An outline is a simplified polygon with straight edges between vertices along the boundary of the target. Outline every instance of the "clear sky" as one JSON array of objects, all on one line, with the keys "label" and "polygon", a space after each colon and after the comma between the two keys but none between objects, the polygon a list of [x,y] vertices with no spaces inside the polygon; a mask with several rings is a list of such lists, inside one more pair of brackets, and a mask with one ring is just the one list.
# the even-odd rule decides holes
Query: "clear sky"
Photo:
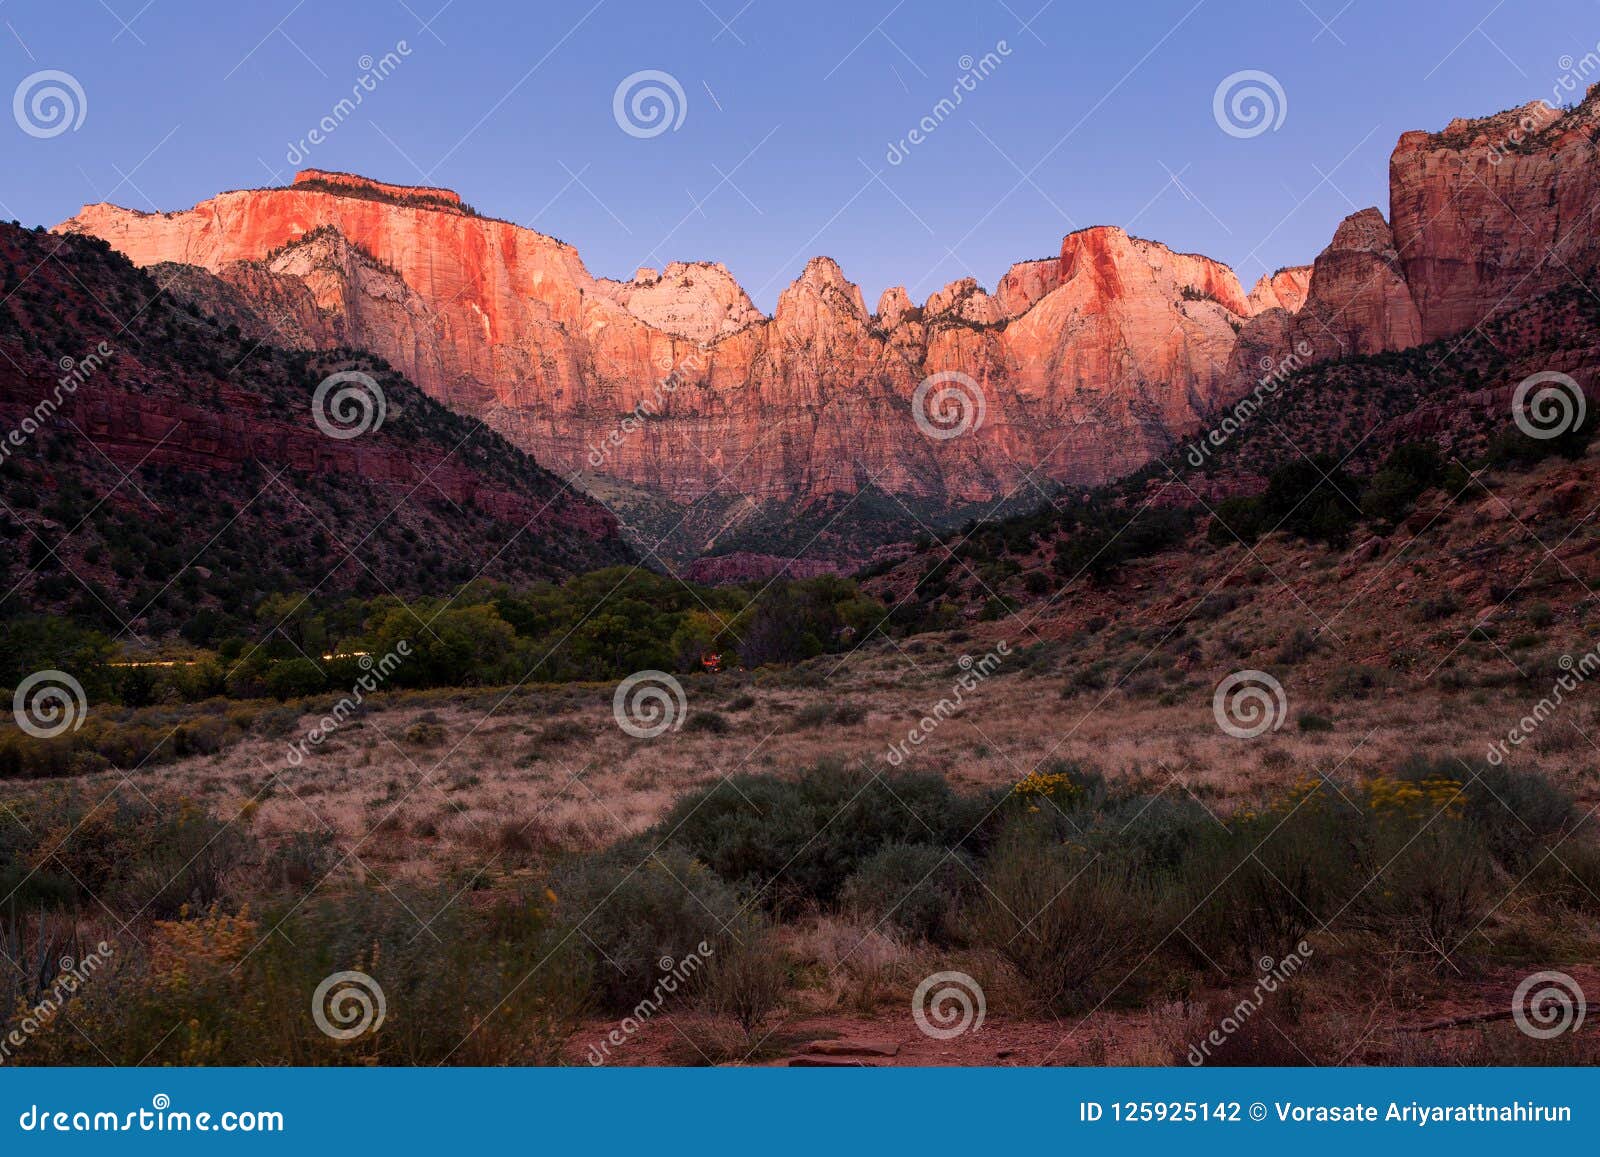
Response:
[{"label": "clear sky", "polygon": [[[1232,263],[1247,285],[1263,271],[1312,259],[1347,212],[1387,201],[1386,160],[1399,133],[1550,96],[1560,79],[1600,60],[1600,5],[1593,0],[1189,0],[1087,4],[1070,0],[351,0],[0,0],[0,59],[6,95],[42,70],[67,72],[82,90],[82,123],[50,137],[55,124],[28,99],[50,80],[35,80],[0,126],[0,215],[51,225],[100,198],[147,210],[185,208],[223,189],[287,182],[300,164],[453,188],[479,209],[573,242],[595,274],[617,276],[672,260],[722,260],[767,311],[811,255],[833,255],[872,303],[887,285],[906,284],[915,300],[966,274],[991,288],[1012,261],[1055,254],[1066,231],[1106,223]],[[1213,100],[1222,79],[1249,69],[1269,74],[1282,93],[1266,131],[1243,119],[1220,127]],[[625,77],[654,70],[675,110],[665,131],[614,99]],[[325,117],[334,127],[318,145],[307,139]],[[917,144],[908,135],[926,117],[934,128]]]}]

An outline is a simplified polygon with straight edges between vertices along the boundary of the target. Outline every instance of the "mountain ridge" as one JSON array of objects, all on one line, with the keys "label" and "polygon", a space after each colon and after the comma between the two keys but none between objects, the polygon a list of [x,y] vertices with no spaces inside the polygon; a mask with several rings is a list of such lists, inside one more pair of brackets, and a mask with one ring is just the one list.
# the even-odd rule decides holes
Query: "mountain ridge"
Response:
[{"label": "mountain ridge", "polygon": [[[57,229],[100,235],[142,265],[195,265],[220,283],[174,270],[175,285],[254,328],[288,332],[293,343],[370,347],[453,408],[477,416],[552,469],[615,478],[684,513],[738,499],[797,516],[791,540],[667,542],[629,523],[642,548],[686,561],[702,552],[800,553],[816,529],[803,512],[872,487],[909,504],[900,532],[924,529],[943,512],[1032,492],[1037,498],[1122,477],[1171,449],[1252,388],[1272,365],[1402,349],[1470,328],[1600,260],[1600,245],[1584,227],[1600,204],[1594,137],[1599,124],[1593,90],[1578,107],[1549,114],[1538,136],[1504,146],[1526,110],[1452,122],[1443,133],[1403,133],[1390,162],[1390,216],[1372,207],[1347,216],[1315,263],[1267,273],[1247,290],[1227,265],[1100,225],[1066,234],[1056,257],[1014,263],[989,292],[970,277],[956,280],[915,305],[902,286],[885,290],[873,312],[833,258],[813,257],[766,316],[720,263],[680,262],[621,281],[591,275],[576,249],[551,237],[463,209],[454,194],[308,169],[288,188],[224,193],[189,210],[152,216],[92,205]],[[862,562],[879,531],[841,540],[842,557]]]}]

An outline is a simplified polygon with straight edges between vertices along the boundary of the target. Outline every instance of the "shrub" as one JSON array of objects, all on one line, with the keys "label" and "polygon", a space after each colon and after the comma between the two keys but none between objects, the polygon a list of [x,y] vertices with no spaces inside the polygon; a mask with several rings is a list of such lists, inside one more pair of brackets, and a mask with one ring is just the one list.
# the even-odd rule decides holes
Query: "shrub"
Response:
[{"label": "shrub", "polygon": [[[399,895],[361,890],[331,900],[262,916],[213,910],[155,924],[145,951],[120,941],[110,967],[80,992],[70,1012],[75,1031],[60,1018],[30,1044],[30,1059],[52,1064],[123,1064],[298,1065],[552,1064],[575,1024],[585,995],[582,961],[551,932],[547,912],[517,899],[488,910],[457,902],[449,889]],[[382,990],[386,1012],[381,1026],[349,1041],[334,1040],[318,1028],[308,998],[327,977],[344,970],[367,972]],[[340,1011],[356,1012],[354,1000],[323,1005],[326,1018],[341,1026]],[[428,914],[426,932],[412,913]]]},{"label": "shrub", "polygon": [[299,897],[314,887],[332,871],[339,859],[332,832],[326,830],[319,832],[293,832],[266,856],[263,865],[263,875],[268,887],[281,889]]},{"label": "shrub", "polygon": [[1204,1039],[1186,1042],[1180,1054],[1173,1057],[1174,1063],[1192,1062],[1203,1056],[1205,1065],[1215,1067],[1299,1067],[1317,1063],[1307,1055],[1306,1046],[1316,1047],[1312,1040],[1301,1041],[1306,1036],[1301,1027],[1299,989],[1292,987],[1282,987],[1255,1004],[1257,993],[1246,993],[1240,1003],[1210,1011],[1203,1022],[1206,1032],[1214,1030],[1220,1022],[1231,1020],[1236,1027],[1217,1045]]},{"label": "shrub", "polygon": [[1491,854],[1511,871],[1524,870],[1567,832],[1576,819],[1572,796],[1538,773],[1516,771],[1481,760],[1433,759],[1417,756],[1402,765],[1396,779],[1409,784],[1447,783],[1460,785],[1465,818],[1480,830]]},{"label": "shrub", "polygon": [[1498,895],[1493,888],[1492,864],[1479,829],[1449,811],[1434,813],[1431,800],[1417,812],[1381,813],[1374,820],[1361,863],[1370,880],[1357,894],[1350,910],[1355,925],[1373,932],[1398,949],[1436,967],[1453,966],[1468,937],[1477,929]]},{"label": "shrub", "polygon": [[835,903],[844,882],[867,859],[886,846],[901,843],[928,844],[946,848],[983,835],[975,832],[989,808],[983,799],[957,796],[942,775],[901,773],[876,775],[826,762],[790,781],[753,773],[735,776],[681,798],[655,828],[658,839],[670,838],[682,844],[724,879],[744,888],[776,912],[804,902]]},{"label": "shrub", "polygon": [[788,978],[788,969],[772,927],[761,916],[743,918],[719,943],[709,961],[704,978],[703,1003],[712,1013],[734,1019],[748,1039],[773,1010],[779,1006]]},{"label": "shrub", "polygon": [[409,726],[402,735],[406,743],[417,746],[434,746],[443,742],[448,733],[442,724],[425,720],[421,720]]},{"label": "shrub", "polygon": [[1330,673],[1327,690],[1328,695],[1335,700],[1364,698],[1375,690],[1385,687],[1389,683],[1387,673],[1367,665],[1339,665]]},{"label": "shrub", "polygon": [[17,861],[34,866],[48,879],[64,881],[77,902],[97,908],[103,903],[128,921],[142,915],[158,918],[176,915],[185,905],[199,910],[231,897],[238,873],[255,854],[245,820],[227,824],[185,799],[164,795],[115,793],[103,798],[92,790],[75,785],[8,804],[25,826],[26,846],[18,845],[12,853]]},{"label": "shrub", "polygon": [[648,997],[660,975],[663,960],[681,961],[693,954],[704,956],[700,944],[721,945],[725,929],[737,921],[741,908],[733,889],[682,848],[634,842],[574,861],[556,875],[555,887],[564,926],[589,950],[593,989],[605,1010],[626,1012]]},{"label": "shrub", "polygon": [[800,730],[816,728],[829,724],[850,725],[861,722],[866,716],[865,708],[853,703],[834,704],[825,702],[806,704],[796,712],[793,721],[793,729]]},{"label": "shrub", "polygon": [[280,701],[312,695],[322,691],[327,685],[327,676],[311,659],[295,658],[274,663],[267,671],[265,681],[267,693]]},{"label": "shrub", "polygon": [[1276,661],[1281,664],[1292,665],[1300,662],[1319,651],[1320,643],[1315,633],[1305,626],[1295,628],[1280,646],[1276,656]]},{"label": "shrub", "polygon": [[1213,825],[1171,877],[1187,943],[1195,949],[1197,963],[1207,967],[1216,964],[1245,975],[1256,970],[1261,957],[1279,957],[1338,909],[1357,885],[1352,878],[1354,851],[1364,817],[1326,786],[1306,784],[1267,812],[1237,814],[1227,831]]},{"label": "shrub", "polygon": [[714,734],[726,734],[731,727],[724,716],[715,712],[697,711],[690,715],[684,725],[684,730],[688,732]]},{"label": "shrub", "polygon": [[538,747],[555,747],[588,738],[589,729],[581,720],[570,718],[561,718],[544,725],[533,739]]},{"label": "shrub", "polygon": [[983,886],[969,907],[965,925],[971,944],[994,953],[1010,965],[1041,1009],[1067,1013],[1095,1002],[1097,979],[1114,974],[1117,980],[1140,959],[1152,937],[1149,905],[1153,896],[1125,861],[1055,842],[1047,828],[1021,816],[1004,831],[984,867]]},{"label": "shrub", "polygon": [[1219,830],[1217,820],[1197,800],[1160,795],[1154,797],[1130,796],[1108,803],[1095,819],[1095,828],[1088,834],[1089,845],[1130,855],[1141,872],[1155,875],[1177,871],[1188,861],[1194,848]]},{"label": "shrub", "polygon": [[974,884],[969,858],[929,844],[901,844],[888,845],[863,861],[844,886],[840,900],[845,907],[885,921],[909,935],[939,944],[949,944],[955,933],[954,917],[960,902]]}]

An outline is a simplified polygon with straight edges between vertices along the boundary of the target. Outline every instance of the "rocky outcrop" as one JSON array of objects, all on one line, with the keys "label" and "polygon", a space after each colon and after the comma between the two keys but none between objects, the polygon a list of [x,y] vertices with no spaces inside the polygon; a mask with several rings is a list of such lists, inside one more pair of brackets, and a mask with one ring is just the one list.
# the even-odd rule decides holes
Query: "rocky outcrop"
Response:
[{"label": "rocky outcrop", "polygon": [[322,312],[311,289],[297,277],[279,275],[262,263],[232,262],[213,273],[194,265],[165,262],[150,266],[149,273],[162,288],[184,303],[191,303],[226,326],[234,325],[253,340],[306,349],[325,348],[341,344],[341,335],[333,320]]},{"label": "rocky outcrop", "polygon": [[[1463,330],[1600,262],[1595,145],[1600,119],[1593,97],[1566,113],[1525,109],[1402,137],[1391,162],[1391,224],[1376,207],[1349,216],[1314,263],[1261,277],[1247,295],[1229,267],[1103,226],[1068,234],[1057,257],[1014,264],[990,293],[970,277],[951,283],[917,306],[901,286],[884,292],[873,314],[834,260],[814,258],[765,318],[722,265],[677,263],[621,281],[593,278],[572,247],[527,229],[480,216],[445,189],[413,189],[313,171],[288,188],[226,193],[183,213],[149,214],[95,204],[60,228],[98,235],[235,325],[291,344],[368,346],[454,408],[479,416],[550,467],[603,474],[686,502],[716,492],[757,501],[802,502],[870,487],[936,507],[991,499],[1031,485],[1100,483],[1144,464],[1279,367],[1402,348]],[[934,438],[912,412],[919,384],[937,375],[970,398],[964,437]]]},{"label": "rocky outcrop", "polygon": [[1422,326],[1404,276],[1390,228],[1379,210],[1370,207],[1346,218],[1335,232],[1334,239],[1314,263],[1306,297],[1297,313],[1283,308],[1266,308],[1242,328],[1231,356],[1223,396],[1238,397],[1264,378],[1282,375],[1315,362],[1346,356],[1406,348],[1421,341]]},{"label": "rocky outcrop", "polygon": [[[538,233],[477,215],[446,190],[417,190],[312,170],[287,188],[227,193],[182,213],[148,214],[95,204],[61,228],[101,236],[141,265],[159,265],[172,288],[247,332],[289,345],[369,347],[448,405],[483,418],[550,467],[603,473],[687,501],[718,491],[768,502],[854,493],[866,484],[938,506],[992,499],[1022,485],[1099,482],[1141,463],[1191,427],[1215,395],[1234,332],[1250,308],[1227,267],[1104,227],[1068,236],[1057,258],[1015,265],[991,296],[971,277],[954,282],[917,307],[902,289],[887,292],[870,315],[858,289],[831,258],[813,258],[767,319],[720,264],[676,264],[621,281],[592,278],[572,248]],[[912,413],[919,382],[949,373],[971,397],[970,434],[948,439],[929,437]]]},{"label": "rocky outcrop", "polygon": [[1397,251],[1421,319],[1425,341],[1467,330],[1493,311],[1510,310],[1592,269],[1600,257],[1600,179],[1595,140],[1600,128],[1599,85],[1574,109],[1561,112],[1538,102],[1486,118],[1452,121],[1442,133],[1405,132],[1390,161],[1391,209]]},{"label": "rocky outcrop", "polygon": [[597,290],[622,306],[631,316],[657,329],[697,343],[711,343],[765,319],[725,267],[715,263],[674,263],[661,272],[646,268],[638,270],[631,282],[597,281]]},{"label": "rocky outcrop", "polygon": [[[365,353],[291,354],[264,344],[226,314],[245,292],[276,288],[307,322],[304,283],[251,267],[246,289],[190,266],[141,272],[97,242],[43,235],[0,223],[0,273],[14,288],[0,307],[0,429],[11,430],[0,483],[15,511],[19,494],[96,497],[97,517],[61,539],[62,564],[128,602],[124,618],[152,610],[146,572],[117,559],[145,528],[162,544],[162,581],[184,582],[183,614],[243,592],[277,589],[363,589],[407,595],[437,590],[446,572],[528,583],[635,560],[612,512],[541,468],[494,433],[450,411]],[[362,396],[382,398],[382,409],[317,400],[318,381],[343,370],[360,375]],[[219,305],[220,318],[181,308],[153,275],[188,277],[197,295]],[[6,560],[25,560],[28,536],[13,522],[0,530]],[[181,572],[205,554],[204,589]],[[66,596],[36,587],[43,608]],[[181,623],[157,609],[157,630]],[[44,527],[46,502],[25,523]],[[343,543],[365,545],[359,560]]]},{"label": "rocky outcrop", "polygon": [[1302,307],[1309,290],[1312,271],[1312,266],[1294,266],[1280,269],[1269,275],[1264,275],[1258,280],[1246,299],[1248,309],[1252,316],[1274,308],[1282,309],[1290,313],[1296,312]]},{"label": "rocky outcrop", "polygon": [[1015,317],[1025,312],[1044,296],[1060,284],[1060,260],[1056,257],[1014,264],[1001,279],[994,295],[1001,305],[1006,317]]}]

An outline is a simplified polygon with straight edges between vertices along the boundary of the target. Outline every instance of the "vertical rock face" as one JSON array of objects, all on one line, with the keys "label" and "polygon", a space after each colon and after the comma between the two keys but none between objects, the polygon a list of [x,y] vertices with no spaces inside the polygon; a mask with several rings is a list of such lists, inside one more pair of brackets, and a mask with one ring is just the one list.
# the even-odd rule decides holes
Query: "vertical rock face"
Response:
[{"label": "vertical rock face", "polygon": [[1422,326],[1400,263],[1391,229],[1377,208],[1365,209],[1344,219],[1330,244],[1316,260],[1307,298],[1295,317],[1294,331],[1314,347],[1321,358],[1374,353],[1408,347],[1422,340]]},{"label": "vertical rock face", "polygon": [[[954,282],[917,307],[902,288],[885,293],[874,315],[834,260],[814,258],[765,318],[721,264],[677,263],[621,281],[593,278],[571,247],[527,229],[478,216],[449,190],[409,188],[310,170],[288,188],[226,193],[183,213],[149,214],[93,205],[61,228],[100,236],[142,265],[160,265],[172,288],[256,336],[291,345],[370,347],[451,407],[480,416],[552,468],[603,473],[687,501],[717,490],[761,500],[798,500],[873,487],[942,505],[994,499],[1038,467],[1037,480],[1095,483],[1138,465],[1193,425],[1215,397],[1235,329],[1251,308],[1227,267],[1104,227],[1070,235],[1056,258],[1014,265],[991,296],[971,277]],[[953,374],[972,397],[971,432],[949,439],[929,436],[912,414],[918,383],[935,374]]]},{"label": "vertical rock face", "polygon": [[1025,312],[1044,296],[1060,284],[1060,262],[1058,257],[1014,264],[1002,278],[996,289],[995,297],[1001,304],[1007,317],[1015,317]]},{"label": "vertical rock face", "polygon": [[1303,304],[1309,290],[1312,271],[1312,266],[1296,266],[1283,268],[1269,275],[1263,275],[1256,283],[1247,297],[1247,305],[1252,316],[1273,308],[1283,309],[1290,313],[1297,312]]},{"label": "vertical rock face", "polygon": [[1490,310],[1512,309],[1593,267],[1600,256],[1600,181],[1595,142],[1600,116],[1597,88],[1591,88],[1581,104],[1565,113],[1538,102],[1491,117],[1452,121],[1441,134],[1409,132],[1402,136],[1390,160],[1391,208],[1397,251],[1421,317],[1425,341],[1447,336],[1476,325]]},{"label": "vertical rock face", "polygon": [[688,340],[703,343],[714,342],[764,318],[726,268],[717,263],[672,263],[660,274],[650,269],[640,269],[630,283],[602,279],[596,282],[596,290],[622,306],[631,316],[653,327]]},{"label": "vertical rock face", "polygon": [[[98,235],[234,325],[288,344],[368,346],[450,406],[480,416],[548,466],[612,476],[682,502],[718,491],[759,501],[802,501],[871,487],[938,505],[991,500],[1034,482],[1099,483],[1137,467],[1170,447],[1278,365],[1398,349],[1461,331],[1600,263],[1597,100],[1565,112],[1533,107],[1402,137],[1390,163],[1392,226],[1375,207],[1349,216],[1314,263],[1263,276],[1247,294],[1228,266],[1100,226],[1066,236],[1056,257],[1014,264],[990,294],[971,277],[951,283],[917,306],[902,286],[884,292],[874,314],[834,260],[815,257],[765,318],[722,265],[680,262],[621,281],[593,278],[572,247],[524,228],[480,216],[445,189],[415,189],[311,170],[288,188],[226,193],[183,213],[149,214],[96,204],[59,228]],[[963,437],[935,437],[912,411],[920,383],[938,374],[969,398]]]},{"label": "vertical rock face", "polygon": [[1264,375],[1287,371],[1320,360],[1406,348],[1421,341],[1422,327],[1401,267],[1390,228],[1377,208],[1368,208],[1346,218],[1337,229],[1333,240],[1314,263],[1305,298],[1297,312],[1280,307],[1261,310],[1240,332],[1221,393],[1226,397],[1240,396]]}]

